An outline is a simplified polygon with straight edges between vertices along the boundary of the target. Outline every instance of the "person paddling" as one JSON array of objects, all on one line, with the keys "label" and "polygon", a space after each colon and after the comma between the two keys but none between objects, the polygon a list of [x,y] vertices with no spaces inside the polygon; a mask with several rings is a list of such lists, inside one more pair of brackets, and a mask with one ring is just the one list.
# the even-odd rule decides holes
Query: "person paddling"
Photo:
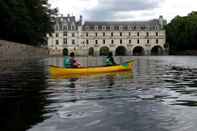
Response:
[{"label": "person paddling", "polygon": [[105,60],[105,65],[108,66],[116,65],[116,61],[115,63],[112,52],[109,52],[109,53]]},{"label": "person paddling", "polygon": [[66,57],[64,59],[64,67],[67,68],[76,68],[80,67],[80,65],[79,60],[78,62],[75,58],[75,56],[74,52],[71,52],[70,54],[70,58]]}]

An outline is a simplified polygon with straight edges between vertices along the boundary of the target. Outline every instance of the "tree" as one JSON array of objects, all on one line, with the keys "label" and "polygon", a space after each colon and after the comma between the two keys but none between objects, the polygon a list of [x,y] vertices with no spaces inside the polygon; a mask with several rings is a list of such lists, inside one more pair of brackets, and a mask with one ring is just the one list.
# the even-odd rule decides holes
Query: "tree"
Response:
[{"label": "tree", "polygon": [[51,9],[49,3],[48,5],[48,0],[13,0],[9,1],[5,0],[1,0],[0,3],[0,18],[1,16],[0,24],[1,28],[0,29],[0,38],[13,41],[20,42],[32,45],[40,45],[46,42],[46,35],[47,33],[51,33],[53,30],[53,22],[55,17],[57,13],[57,9]]},{"label": "tree", "polygon": [[170,52],[182,51],[189,50],[197,50],[197,12],[193,12],[189,14],[187,15],[189,16],[179,17],[181,16],[176,16],[166,27],[167,37],[167,41],[169,44]]}]

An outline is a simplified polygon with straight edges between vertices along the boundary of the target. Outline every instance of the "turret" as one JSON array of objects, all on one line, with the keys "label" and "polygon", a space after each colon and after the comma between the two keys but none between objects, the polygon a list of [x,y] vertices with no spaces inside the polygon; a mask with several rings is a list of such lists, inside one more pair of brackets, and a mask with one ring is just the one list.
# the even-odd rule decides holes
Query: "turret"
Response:
[{"label": "turret", "polygon": [[79,21],[80,25],[82,25],[83,18],[81,14],[80,16],[80,20]]},{"label": "turret", "polygon": [[161,16],[160,15],[159,20],[160,27],[162,30],[167,23],[167,21],[163,19],[163,16]]}]

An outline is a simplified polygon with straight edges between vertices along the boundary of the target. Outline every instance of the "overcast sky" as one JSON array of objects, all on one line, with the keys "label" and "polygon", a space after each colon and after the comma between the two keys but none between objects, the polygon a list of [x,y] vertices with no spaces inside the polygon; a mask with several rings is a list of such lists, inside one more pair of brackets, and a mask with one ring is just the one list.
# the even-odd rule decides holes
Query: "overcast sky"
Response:
[{"label": "overcast sky", "polygon": [[183,16],[186,15],[192,11],[197,11],[197,0],[49,0],[49,3],[53,6],[51,7],[56,7],[58,8],[60,13],[66,15],[69,13],[79,17],[80,13],[86,21],[89,20],[102,20],[100,21],[107,20],[147,20],[157,18],[162,14],[164,18],[168,20],[168,22],[177,15]]}]

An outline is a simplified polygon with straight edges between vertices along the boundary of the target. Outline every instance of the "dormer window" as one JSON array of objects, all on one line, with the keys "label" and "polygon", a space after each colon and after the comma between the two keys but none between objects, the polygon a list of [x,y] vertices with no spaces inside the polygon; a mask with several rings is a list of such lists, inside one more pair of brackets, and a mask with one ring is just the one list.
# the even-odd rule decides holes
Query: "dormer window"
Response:
[{"label": "dormer window", "polygon": [[95,26],[95,30],[98,30],[98,26]]},{"label": "dormer window", "polygon": [[55,30],[59,30],[59,28],[57,24],[55,27]]},{"label": "dormer window", "polygon": [[89,30],[89,26],[86,26],[85,29],[88,30]]},{"label": "dormer window", "polygon": [[114,30],[114,26],[110,26],[110,30]]},{"label": "dormer window", "polygon": [[123,26],[119,26],[119,30],[123,30]]},{"label": "dormer window", "polygon": [[71,26],[71,30],[75,30],[75,27],[73,26]]},{"label": "dormer window", "polygon": [[65,24],[63,27],[63,30],[67,30],[68,28],[67,24],[66,26]]},{"label": "dormer window", "polygon": [[106,26],[102,26],[102,30],[106,30]]},{"label": "dormer window", "polygon": [[131,26],[128,26],[128,30],[131,30],[132,29]]}]

